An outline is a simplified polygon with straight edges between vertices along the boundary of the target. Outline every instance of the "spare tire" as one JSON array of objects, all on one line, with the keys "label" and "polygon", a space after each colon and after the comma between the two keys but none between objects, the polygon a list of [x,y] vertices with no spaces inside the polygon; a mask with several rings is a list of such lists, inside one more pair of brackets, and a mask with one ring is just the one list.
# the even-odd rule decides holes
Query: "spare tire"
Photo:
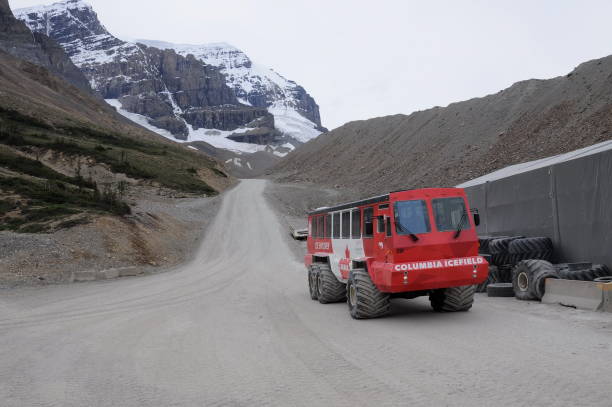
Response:
[{"label": "spare tire", "polygon": [[537,259],[551,261],[553,256],[553,247],[551,239],[546,237],[534,237],[528,238],[515,239],[509,243],[508,250],[514,262],[517,263],[522,260]]},{"label": "spare tire", "polygon": [[490,243],[491,241],[496,239],[505,238],[505,236],[496,237],[492,236],[483,236],[479,237],[479,253],[484,253],[489,254],[491,253],[490,248]]},{"label": "spare tire", "polygon": [[591,269],[593,273],[594,279],[610,276],[610,271],[606,265],[602,264],[595,264]]},{"label": "spare tire", "polygon": [[477,285],[476,292],[480,293],[484,293],[487,292],[487,286],[494,283],[499,282],[494,279],[497,277],[497,267],[493,265],[489,265],[489,272],[487,280],[481,284]]},{"label": "spare tire", "polygon": [[532,237],[528,238],[522,238],[513,240],[509,245],[508,250],[511,253],[517,254],[520,253],[539,252],[543,252],[552,251],[553,247],[552,240],[547,237]]},{"label": "spare tire", "polygon": [[495,265],[500,266],[508,264],[515,264],[513,257],[513,255],[509,253],[508,248],[511,242],[522,237],[519,236],[515,237],[505,237],[499,238],[492,240],[489,244],[489,249],[492,256],[492,260]]},{"label": "spare tire", "polygon": [[519,262],[513,272],[513,285],[516,298],[523,300],[540,300],[544,294],[544,284],[546,278],[554,277],[558,278],[558,274],[554,266],[549,262],[542,260],[524,260]]},{"label": "spare tire", "polygon": [[[585,269],[577,269],[573,270],[564,268],[559,271],[560,278],[571,280],[586,281],[593,281],[597,278],[606,276],[610,275],[610,271],[605,265],[601,264],[595,264],[590,267]],[[589,264],[587,263],[580,263],[583,264]]]},{"label": "spare tire", "polygon": [[504,264],[506,265],[499,266],[498,269],[498,277],[497,281],[499,282],[508,283],[512,283],[513,272],[514,266],[511,264]]},{"label": "spare tire", "polygon": [[512,283],[495,283],[493,284],[489,284],[487,288],[487,293],[488,297],[514,297],[514,291]]},{"label": "spare tire", "polygon": [[508,252],[508,248],[510,243],[514,240],[518,238],[516,237],[508,237],[506,238],[498,238],[494,239],[489,243],[489,247],[491,254],[506,253]]}]

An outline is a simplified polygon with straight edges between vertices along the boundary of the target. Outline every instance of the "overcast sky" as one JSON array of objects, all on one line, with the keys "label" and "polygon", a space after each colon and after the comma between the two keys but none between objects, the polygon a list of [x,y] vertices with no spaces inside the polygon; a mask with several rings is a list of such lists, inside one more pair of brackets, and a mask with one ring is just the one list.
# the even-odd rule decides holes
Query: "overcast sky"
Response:
[{"label": "overcast sky", "polygon": [[[323,124],[331,129],[349,121],[425,109],[496,92],[520,80],[532,78],[548,78],[565,74],[584,61],[612,54],[612,1],[602,0],[477,1],[341,0],[236,0],[229,1],[188,0],[89,0],[108,29],[118,37],[154,39],[182,43],[228,42],[242,49],[255,61],[268,66],[305,87],[320,105]],[[41,0],[8,0],[13,8],[53,2]]]}]

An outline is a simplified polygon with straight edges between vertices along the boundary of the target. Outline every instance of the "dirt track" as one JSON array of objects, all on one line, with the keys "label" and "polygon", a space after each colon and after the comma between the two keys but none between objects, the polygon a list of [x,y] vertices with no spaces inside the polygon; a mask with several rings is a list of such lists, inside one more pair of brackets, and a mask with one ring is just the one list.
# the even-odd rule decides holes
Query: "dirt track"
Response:
[{"label": "dirt track", "polygon": [[263,197],[264,181],[245,181],[228,193],[198,255],[192,263],[173,272],[132,279],[73,285],[0,291],[0,405],[5,406],[229,406],[355,405],[510,406],[610,405],[612,372],[612,315],[577,311],[558,307],[479,296],[472,312],[456,314],[434,314],[425,299],[394,302],[389,318],[367,321],[352,321],[344,304],[321,305],[308,298],[305,272],[287,247],[286,232]]}]

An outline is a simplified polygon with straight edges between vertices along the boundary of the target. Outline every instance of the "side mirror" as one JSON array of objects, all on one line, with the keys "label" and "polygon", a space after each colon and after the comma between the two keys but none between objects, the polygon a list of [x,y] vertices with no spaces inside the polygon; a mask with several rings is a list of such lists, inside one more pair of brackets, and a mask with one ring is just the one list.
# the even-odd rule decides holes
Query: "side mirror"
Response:
[{"label": "side mirror", "polygon": [[473,215],[475,225],[478,226],[480,225],[480,216],[478,212],[475,212]]}]

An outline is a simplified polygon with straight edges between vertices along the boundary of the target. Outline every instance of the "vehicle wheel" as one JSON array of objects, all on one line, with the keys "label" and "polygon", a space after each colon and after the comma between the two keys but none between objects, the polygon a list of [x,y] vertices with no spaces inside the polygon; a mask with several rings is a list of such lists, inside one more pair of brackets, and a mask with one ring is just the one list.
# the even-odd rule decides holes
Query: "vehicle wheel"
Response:
[{"label": "vehicle wheel", "polygon": [[601,283],[612,283],[612,276],[605,276],[603,277],[599,277],[594,280],[594,282]]},{"label": "vehicle wheel", "polygon": [[512,283],[496,283],[490,284],[487,288],[487,293],[488,297],[514,297],[515,295]]},{"label": "vehicle wheel", "polygon": [[434,290],[431,292],[429,297],[432,308],[437,312],[450,312],[467,311],[472,307],[474,299],[474,294],[477,287],[473,285],[468,286],[452,287],[442,289]]},{"label": "vehicle wheel", "polygon": [[558,277],[558,273],[552,264],[543,260],[525,260],[518,263],[513,273],[513,278],[512,282],[516,298],[522,300],[541,300],[544,292],[544,287],[545,279],[549,277]]},{"label": "vehicle wheel", "polygon": [[496,279],[497,275],[497,267],[493,265],[489,265],[489,272],[487,280],[476,287],[476,292],[480,293],[484,293],[487,291],[486,289],[488,285],[497,282],[495,279]]},{"label": "vehicle wheel", "polygon": [[315,263],[309,267],[308,272],[308,277],[309,289],[310,295],[312,300],[317,300],[318,296],[317,289],[317,285],[316,287],[317,281],[318,267]]},{"label": "vehicle wheel", "polygon": [[350,274],[348,283],[346,289],[347,302],[351,316],[355,319],[367,319],[380,317],[385,315],[389,312],[390,304],[390,295],[380,292],[372,282],[368,273],[365,269],[353,269]]},{"label": "vehicle wheel", "polygon": [[328,264],[321,264],[318,266],[317,281],[316,279],[317,297],[318,301],[323,304],[344,301],[346,297],[346,285],[339,281],[332,272]]}]

